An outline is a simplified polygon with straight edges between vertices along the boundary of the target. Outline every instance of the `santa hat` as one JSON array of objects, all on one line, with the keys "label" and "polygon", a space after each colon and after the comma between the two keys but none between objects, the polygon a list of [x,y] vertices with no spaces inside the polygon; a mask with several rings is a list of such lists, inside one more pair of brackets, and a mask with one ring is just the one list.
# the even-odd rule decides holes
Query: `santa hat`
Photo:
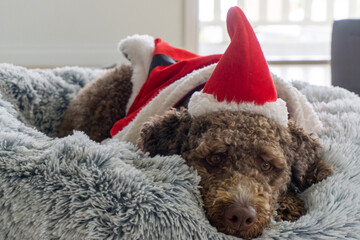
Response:
[{"label": "santa hat", "polygon": [[250,24],[241,9],[237,7],[233,7],[228,11],[227,20],[227,30],[232,41],[218,63],[211,76],[205,85],[202,91],[194,93],[191,98],[188,107],[189,113],[193,116],[198,116],[212,112],[229,110],[232,111],[245,111],[263,115],[275,121],[282,126],[287,126],[288,118],[288,113],[285,102],[278,97],[269,68],[255,34]]}]

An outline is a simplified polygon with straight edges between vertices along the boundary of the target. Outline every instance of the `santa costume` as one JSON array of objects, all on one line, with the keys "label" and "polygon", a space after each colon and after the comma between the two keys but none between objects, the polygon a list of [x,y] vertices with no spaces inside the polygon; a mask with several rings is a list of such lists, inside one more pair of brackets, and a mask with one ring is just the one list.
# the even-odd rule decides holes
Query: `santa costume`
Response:
[{"label": "santa costume", "polygon": [[149,36],[143,36],[137,35],[129,37],[119,43],[120,50],[131,62],[133,69],[133,75],[131,80],[133,84],[132,94],[127,105],[127,112],[126,117],[116,122],[111,130],[111,136],[121,140],[136,143],[140,135],[141,126],[152,116],[163,114],[172,107],[176,107],[178,103],[191,93],[188,109],[190,115],[194,117],[214,111],[245,111],[263,115],[275,121],[286,128],[289,116],[297,121],[300,126],[311,132],[315,132],[321,129],[321,123],[311,106],[302,94],[288,83],[271,74],[257,38],[251,26],[241,9],[237,7],[233,7],[228,10],[227,21],[227,28],[231,41],[224,54],[218,55],[200,56],[185,50],[173,47],[159,38],[155,39]]}]

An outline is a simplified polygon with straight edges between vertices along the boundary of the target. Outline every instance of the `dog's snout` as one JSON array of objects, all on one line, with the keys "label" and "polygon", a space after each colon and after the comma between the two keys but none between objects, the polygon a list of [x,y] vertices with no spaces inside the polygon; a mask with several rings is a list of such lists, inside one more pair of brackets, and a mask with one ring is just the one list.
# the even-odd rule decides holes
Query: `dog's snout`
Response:
[{"label": "dog's snout", "polygon": [[246,230],[248,229],[255,223],[257,215],[255,210],[253,207],[249,206],[238,206],[234,204],[232,205],[231,205],[225,209],[225,220],[229,227],[235,230]]}]

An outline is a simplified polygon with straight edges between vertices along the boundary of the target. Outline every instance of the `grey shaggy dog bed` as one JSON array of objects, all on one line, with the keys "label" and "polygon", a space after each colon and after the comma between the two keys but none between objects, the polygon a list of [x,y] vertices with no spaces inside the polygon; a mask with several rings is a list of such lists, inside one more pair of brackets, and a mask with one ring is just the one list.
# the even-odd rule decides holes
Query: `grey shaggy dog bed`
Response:
[{"label": "grey shaggy dog bed", "polygon": [[[0,64],[0,239],[237,239],[218,232],[210,225],[203,212],[201,196],[198,189],[199,177],[194,169],[189,168],[179,156],[163,157],[157,156],[153,158],[137,150],[136,146],[113,139],[102,145],[91,141],[84,133],[76,132],[72,135],[62,139],[56,138],[56,131],[68,103],[85,84],[105,70],[70,67],[51,70],[31,70],[7,64]],[[272,222],[259,239],[359,239],[360,223],[360,97],[343,89],[332,87],[320,87],[298,82],[291,83],[304,94],[317,112],[324,126],[319,135],[324,145],[323,156],[334,168],[334,175],[322,182],[313,186],[300,195],[307,207],[308,213],[295,222]],[[119,166],[115,169],[107,167],[114,162]]]}]

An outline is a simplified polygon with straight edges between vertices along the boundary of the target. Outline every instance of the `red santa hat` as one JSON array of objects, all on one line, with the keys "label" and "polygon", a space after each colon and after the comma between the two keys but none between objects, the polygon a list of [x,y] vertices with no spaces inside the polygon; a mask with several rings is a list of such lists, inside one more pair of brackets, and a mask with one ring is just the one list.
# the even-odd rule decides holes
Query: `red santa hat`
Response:
[{"label": "red santa hat", "polygon": [[275,121],[282,126],[287,126],[288,118],[288,113],[285,102],[278,97],[269,68],[255,34],[250,24],[241,9],[237,7],[233,7],[228,11],[227,20],[227,30],[232,41],[218,63],[211,76],[205,85],[202,91],[194,93],[191,98],[188,107],[189,113],[193,116],[199,116],[211,112],[228,110],[233,111],[245,111],[263,115]]}]

